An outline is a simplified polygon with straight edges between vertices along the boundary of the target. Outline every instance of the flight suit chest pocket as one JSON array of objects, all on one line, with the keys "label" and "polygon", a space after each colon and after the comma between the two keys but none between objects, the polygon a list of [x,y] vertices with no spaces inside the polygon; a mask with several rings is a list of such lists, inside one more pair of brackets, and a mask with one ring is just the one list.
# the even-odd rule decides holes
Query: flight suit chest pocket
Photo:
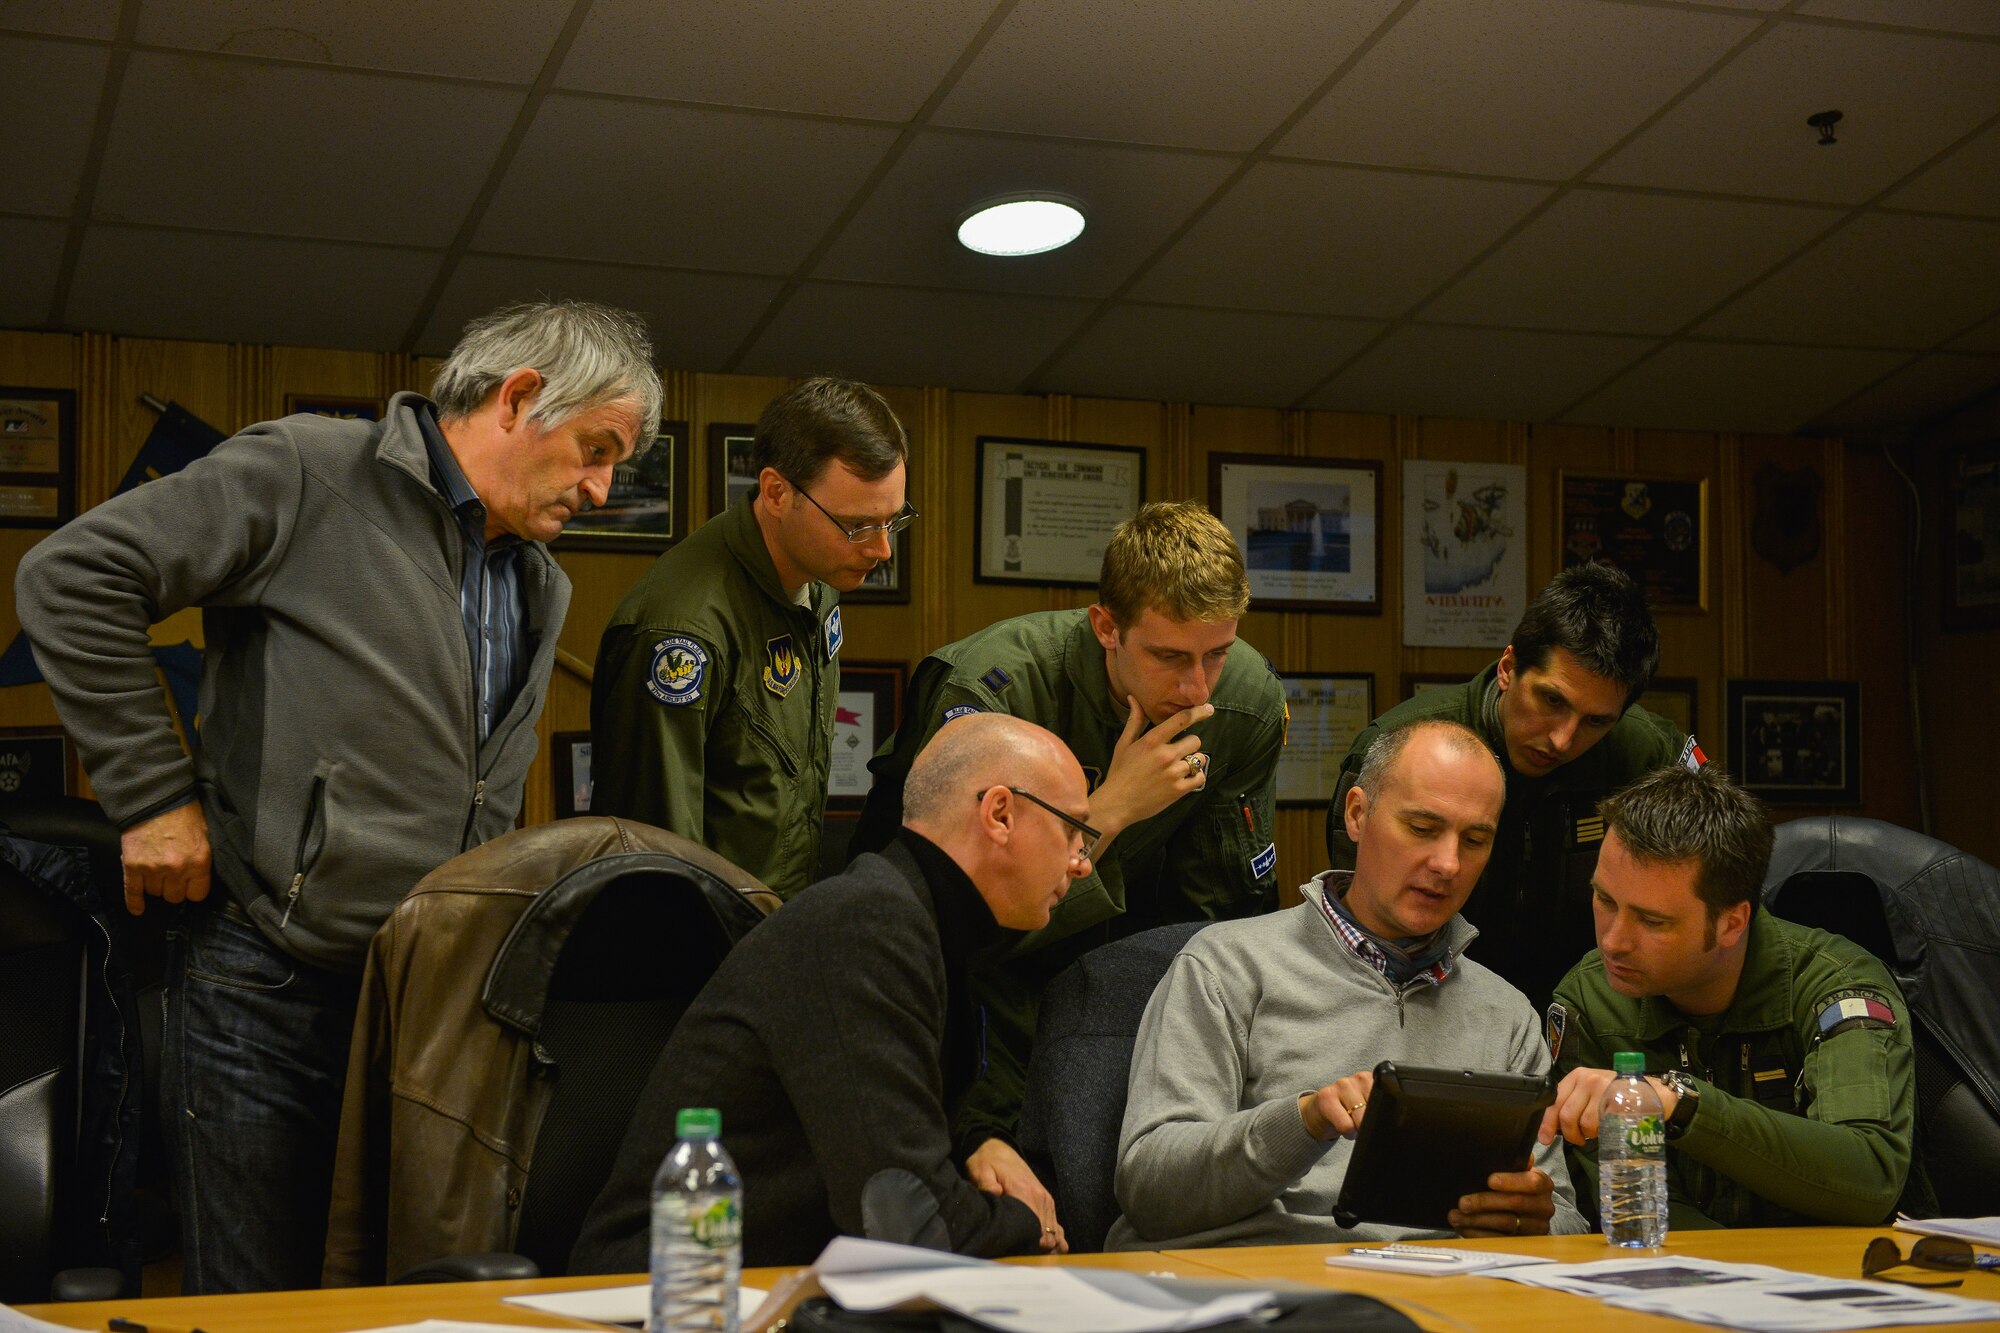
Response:
[{"label": "flight suit chest pocket", "polygon": [[787,739],[784,718],[774,715],[776,710],[766,707],[761,699],[746,702],[741,711],[745,734],[754,746],[763,751],[772,764],[788,778],[796,778],[802,769],[802,758],[795,744]]}]

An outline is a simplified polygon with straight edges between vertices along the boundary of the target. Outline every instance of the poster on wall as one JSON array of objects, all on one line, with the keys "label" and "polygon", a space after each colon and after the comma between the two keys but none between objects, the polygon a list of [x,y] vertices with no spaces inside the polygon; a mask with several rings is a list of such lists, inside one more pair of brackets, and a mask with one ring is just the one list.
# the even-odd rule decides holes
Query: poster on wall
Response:
[{"label": "poster on wall", "polygon": [[1526,469],[1521,465],[1408,459],[1404,465],[1403,643],[1410,646],[1505,648],[1527,601]]},{"label": "poster on wall", "polygon": [[1582,475],[1563,471],[1559,479],[1559,507],[1561,515],[1562,564],[1564,569],[1593,562],[1613,565],[1631,576],[1644,590],[1653,611],[1706,611],[1708,596],[1706,540],[1706,479]]},{"label": "poster on wall", "polygon": [[1372,614],[1381,611],[1381,463],[1370,460],[1327,459],[1277,455],[1215,454],[1210,459],[1210,506],[1242,548],[1254,608]]},{"label": "poster on wall", "polygon": [[975,580],[981,582],[1041,584],[1096,588],[1103,554],[1113,529],[1136,513],[1144,498],[1146,454],[1142,448],[982,436],[977,439],[975,530]]},{"label": "poster on wall", "polygon": [[1280,757],[1277,781],[1277,799],[1279,806],[1325,806],[1333,797],[1343,760],[1354,740],[1373,718],[1373,674],[1300,674],[1282,677],[1290,717],[1287,738]]},{"label": "poster on wall", "polygon": [[829,776],[827,813],[831,815],[858,814],[872,785],[873,776],[866,766],[899,724],[907,668],[902,662],[850,660],[841,663]]}]

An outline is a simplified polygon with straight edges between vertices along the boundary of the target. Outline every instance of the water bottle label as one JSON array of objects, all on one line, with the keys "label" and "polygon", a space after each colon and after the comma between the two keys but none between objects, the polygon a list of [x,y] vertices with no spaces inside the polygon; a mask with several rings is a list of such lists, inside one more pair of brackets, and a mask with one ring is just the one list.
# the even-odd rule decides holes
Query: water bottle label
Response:
[{"label": "water bottle label", "polygon": [[1640,1117],[1626,1128],[1625,1140],[1629,1150],[1656,1156],[1663,1154],[1666,1140],[1662,1117],[1655,1115]]},{"label": "water bottle label", "polygon": [[741,1236],[741,1219],[738,1205],[732,1198],[716,1199],[692,1219],[690,1230],[693,1239],[705,1248],[720,1249],[731,1247],[739,1243]]}]

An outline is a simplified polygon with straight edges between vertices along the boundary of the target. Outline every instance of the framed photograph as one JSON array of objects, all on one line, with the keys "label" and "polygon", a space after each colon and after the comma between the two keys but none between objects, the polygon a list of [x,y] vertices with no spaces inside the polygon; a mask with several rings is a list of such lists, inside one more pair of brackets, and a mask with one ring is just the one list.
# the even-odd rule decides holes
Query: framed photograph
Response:
[{"label": "framed photograph", "polygon": [[1210,506],[1232,533],[1243,551],[1254,608],[1373,614],[1381,612],[1382,525],[1380,519],[1382,463],[1370,460],[1324,459],[1273,455],[1213,454],[1210,460]]},{"label": "framed photograph", "polygon": [[1588,475],[1563,471],[1559,476],[1559,509],[1561,516],[1561,557],[1563,569],[1594,562],[1617,566],[1640,584],[1653,611],[1705,612],[1708,601],[1707,514],[1708,484],[1706,479]]},{"label": "framed photograph", "polygon": [[74,390],[0,387],[0,528],[56,528],[75,515],[77,401]]},{"label": "framed photograph", "polygon": [[552,733],[550,747],[555,814],[558,819],[590,814],[592,807],[592,737],[588,729]]},{"label": "framed photograph", "polygon": [[380,421],[385,407],[384,400],[378,398],[333,396],[306,394],[287,394],[285,398],[285,415],[309,414],[356,420]]},{"label": "framed photograph", "polygon": [[1374,675],[1300,673],[1281,676],[1290,715],[1288,736],[1280,758],[1277,782],[1277,804],[1282,807],[1325,807],[1332,798],[1343,762],[1355,738],[1374,719]]},{"label": "framed photograph", "polygon": [[1463,685],[1474,673],[1422,672],[1403,672],[1400,679],[1400,700],[1406,701],[1436,690],[1452,688]]},{"label": "framed photograph", "polygon": [[1097,587],[1103,553],[1113,529],[1138,511],[1145,494],[1146,452],[1138,447],[980,436],[977,440],[977,470],[975,480],[975,582]]},{"label": "framed photograph", "polygon": [[842,603],[881,604],[909,604],[911,597],[907,574],[907,554],[911,531],[906,530],[889,536],[891,554],[888,560],[876,566],[855,590],[840,593]]},{"label": "framed photograph", "polygon": [[1941,624],[1948,631],[1984,629],[2000,626],[2000,440],[1948,449],[1942,455],[1945,490],[1944,591]]},{"label": "framed photograph", "polygon": [[688,435],[686,422],[662,421],[654,445],[644,453],[617,466],[606,505],[572,516],[559,540],[563,549],[592,549],[644,551],[663,551],[687,535],[689,528],[687,497]]},{"label": "framed photograph", "polygon": [[1411,459],[1403,464],[1403,644],[1414,646],[1505,648],[1527,603],[1526,468],[1520,465]]},{"label": "framed photograph", "polygon": [[1858,682],[1730,679],[1726,682],[1728,757],[1739,784],[1763,800],[1776,804],[1848,805],[1861,803],[1860,740],[1860,687]]},{"label": "framed photograph", "polygon": [[1671,677],[1655,676],[1638,701],[1639,706],[1672,722],[1684,733],[1691,736],[1698,736],[1698,680],[1693,677]]},{"label": "framed photograph", "polygon": [[867,764],[900,723],[908,668],[902,661],[841,660],[840,675],[826,811],[829,816],[858,816],[873,783]]},{"label": "framed photograph", "polygon": [[708,453],[707,461],[709,512],[711,518],[729,508],[742,496],[756,490],[758,473],[751,462],[754,439],[754,425],[746,423],[711,423],[707,429]]},{"label": "framed photograph", "polygon": [[53,727],[0,728],[0,797],[50,797],[76,794],[79,785],[73,750],[63,729]]}]

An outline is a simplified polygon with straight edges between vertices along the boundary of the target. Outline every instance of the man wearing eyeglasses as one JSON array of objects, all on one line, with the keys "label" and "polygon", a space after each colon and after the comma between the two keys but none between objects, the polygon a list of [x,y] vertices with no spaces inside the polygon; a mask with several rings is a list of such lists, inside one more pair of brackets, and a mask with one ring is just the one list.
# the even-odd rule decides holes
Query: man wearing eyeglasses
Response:
[{"label": "man wearing eyeglasses", "polygon": [[1564,1080],[1540,1130],[1543,1143],[1565,1138],[1587,1208],[1595,1204],[1597,1111],[1616,1051],[1641,1051],[1664,1112],[1671,1227],[1770,1226],[1813,1222],[1872,1226],[1886,1221],[1905,1194],[1914,1212],[1927,1192],[1922,1171],[1912,1167],[1916,1111],[1915,1064],[1908,1008],[1890,972],[1875,956],[1843,937],[1783,920],[1757,906],[1774,839],[1763,807],[1716,770],[1657,769],[1601,804],[1607,830],[1592,881],[1597,949],[1584,957],[1558,985],[1547,1015],[1547,1040]]},{"label": "man wearing eyeglasses", "polygon": [[789,898],[817,877],[843,636],[838,594],[855,588],[892,553],[889,538],[917,517],[906,501],[907,438],[888,403],[864,385],[822,376],[802,382],[771,401],[757,422],[752,457],[757,489],[658,559],[622,599],[601,638],[592,691],[594,814],[618,815],[669,829],[717,851]]}]

